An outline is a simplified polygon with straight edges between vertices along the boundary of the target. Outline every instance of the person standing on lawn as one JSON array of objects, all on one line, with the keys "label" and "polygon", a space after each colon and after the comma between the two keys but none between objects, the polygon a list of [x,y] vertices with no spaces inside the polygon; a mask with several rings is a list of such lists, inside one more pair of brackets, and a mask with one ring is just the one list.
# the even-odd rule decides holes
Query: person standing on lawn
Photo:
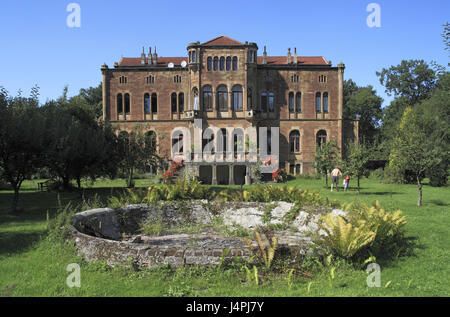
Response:
[{"label": "person standing on lawn", "polygon": [[339,175],[343,176],[342,175],[342,173],[338,167],[339,166],[335,166],[331,173],[332,178],[331,189],[331,193],[333,190],[333,184],[336,184],[336,191],[338,191]]},{"label": "person standing on lawn", "polygon": [[349,186],[349,184],[350,176],[347,174],[344,180],[344,191],[347,191]]}]

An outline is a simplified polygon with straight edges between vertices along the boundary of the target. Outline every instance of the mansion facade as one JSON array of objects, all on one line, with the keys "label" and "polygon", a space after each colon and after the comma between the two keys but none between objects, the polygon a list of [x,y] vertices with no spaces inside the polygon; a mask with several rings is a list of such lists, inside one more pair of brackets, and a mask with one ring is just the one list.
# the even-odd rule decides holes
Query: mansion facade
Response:
[{"label": "mansion facade", "polygon": [[[242,43],[224,36],[220,36],[204,43],[197,42],[187,45],[187,57],[159,57],[155,49],[135,58],[123,58],[110,69],[106,64],[101,67],[103,79],[103,120],[108,120],[120,130],[129,132],[137,125],[141,125],[153,139],[160,157],[170,160],[176,155],[195,157],[198,148],[205,148],[208,142],[195,139],[195,123],[200,121],[202,130],[211,130],[207,137],[215,149],[220,142],[225,154],[235,152],[238,145],[249,141],[238,137],[236,131],[241,129],[267,127],[266,138],[257,137],[257,149],[271,150],[272,137],[270,128],[279,128],[277,135],[279,147],[279,165],[289,174],[295,175],[314,172],[313,164],[316,147],[334,138],[342,150],[344,143],[358,138],[358,121],[343,120],[343,75],[345,66],[341,63],[335,67],[323,57],[302,57],[289,49],[286,56],[268,56],[265,46],[262,55],[258,55],[257,43]],[[206,183],[219,184],[250,184],[250,170],[255,163],[249,159],[247,151],[239,160],[233,154],[229,160],[211,162],[191,160],[198,176]],[[173,133],[178,126],[192,133]],[[270,144],[261,145],[261,139]]]}]

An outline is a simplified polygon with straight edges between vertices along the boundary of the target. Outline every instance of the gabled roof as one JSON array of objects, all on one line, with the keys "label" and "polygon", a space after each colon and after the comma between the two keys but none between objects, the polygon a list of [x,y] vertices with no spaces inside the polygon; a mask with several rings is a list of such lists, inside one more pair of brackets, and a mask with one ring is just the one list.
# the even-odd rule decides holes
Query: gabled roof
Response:
[{"label": "gabled roof", "polygon": [[[297,59],[299,65],[328,65],[328,63],[323,56],[298,56]],[[287,65],[287,56],[267,56],[267,64],[265,65]],[[263,57],[258,55],[257,60],[257,64],[263,64]],[[291,60],[293,61],[294,57],[292,56],[291,55]],[[292,62],[290,63],[293,64]]]},{"label": "gabled roof", "polygon": [[240,42],[223,35],[203,43],[200,45],[213,46],[219,46],[240,45],[244,45],[244,44]]}]

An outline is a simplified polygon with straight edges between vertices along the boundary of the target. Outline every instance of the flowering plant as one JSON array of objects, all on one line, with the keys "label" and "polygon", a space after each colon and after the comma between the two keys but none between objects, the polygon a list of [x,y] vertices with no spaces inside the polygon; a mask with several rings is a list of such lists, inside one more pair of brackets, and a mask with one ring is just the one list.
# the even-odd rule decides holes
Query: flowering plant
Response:
[{"label": "flowering plant", "polygon": [[272,178],[273,182],[277,183],[284,182],[287,180],[287,175],[284,169],[279,168],[273,172],[272,173]]},{"label": "flowering plant", "polygon": [[169,168],[162,176],[163,182],[166,184],[172,183],[173,179],[178,175],[182,167],[183,169],[184,165],[183,161],[179,161],[173,160]]}]

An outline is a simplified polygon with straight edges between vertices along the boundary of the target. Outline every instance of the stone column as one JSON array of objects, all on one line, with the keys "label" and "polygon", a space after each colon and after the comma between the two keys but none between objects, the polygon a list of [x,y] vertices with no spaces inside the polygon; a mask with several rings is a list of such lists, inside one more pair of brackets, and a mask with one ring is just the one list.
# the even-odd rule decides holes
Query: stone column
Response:
[{"label": "stone column", "polygon": [[231,164],[229,166],[229,185],[235,185],[234,180],[234,166],[235,165]]},{"label": "stone column", "polygon": [[218,117],[218,113],[217,115],[218,109],[218,98],[216,89],[212,87],[212,95],[213,113],[213,117],[216,118]]},{"label": "stone column", "polygon": [[228,106],[228,116],[230,119],[233,115],[234,108],[233,110],[232,108],[233,104],[233,100],[232,99],[233,95],[232,91],[229,91]]},{"label": "stone column", "polygon": [[212,166],[212,185],[217,185],[217,166],[218,165],[214,164]]},{"label": "stone column", "polygon": [[249,165],[246,165],[246,170],[245,181],[245,185],[251,185],[251,182],[250,169]]}]

